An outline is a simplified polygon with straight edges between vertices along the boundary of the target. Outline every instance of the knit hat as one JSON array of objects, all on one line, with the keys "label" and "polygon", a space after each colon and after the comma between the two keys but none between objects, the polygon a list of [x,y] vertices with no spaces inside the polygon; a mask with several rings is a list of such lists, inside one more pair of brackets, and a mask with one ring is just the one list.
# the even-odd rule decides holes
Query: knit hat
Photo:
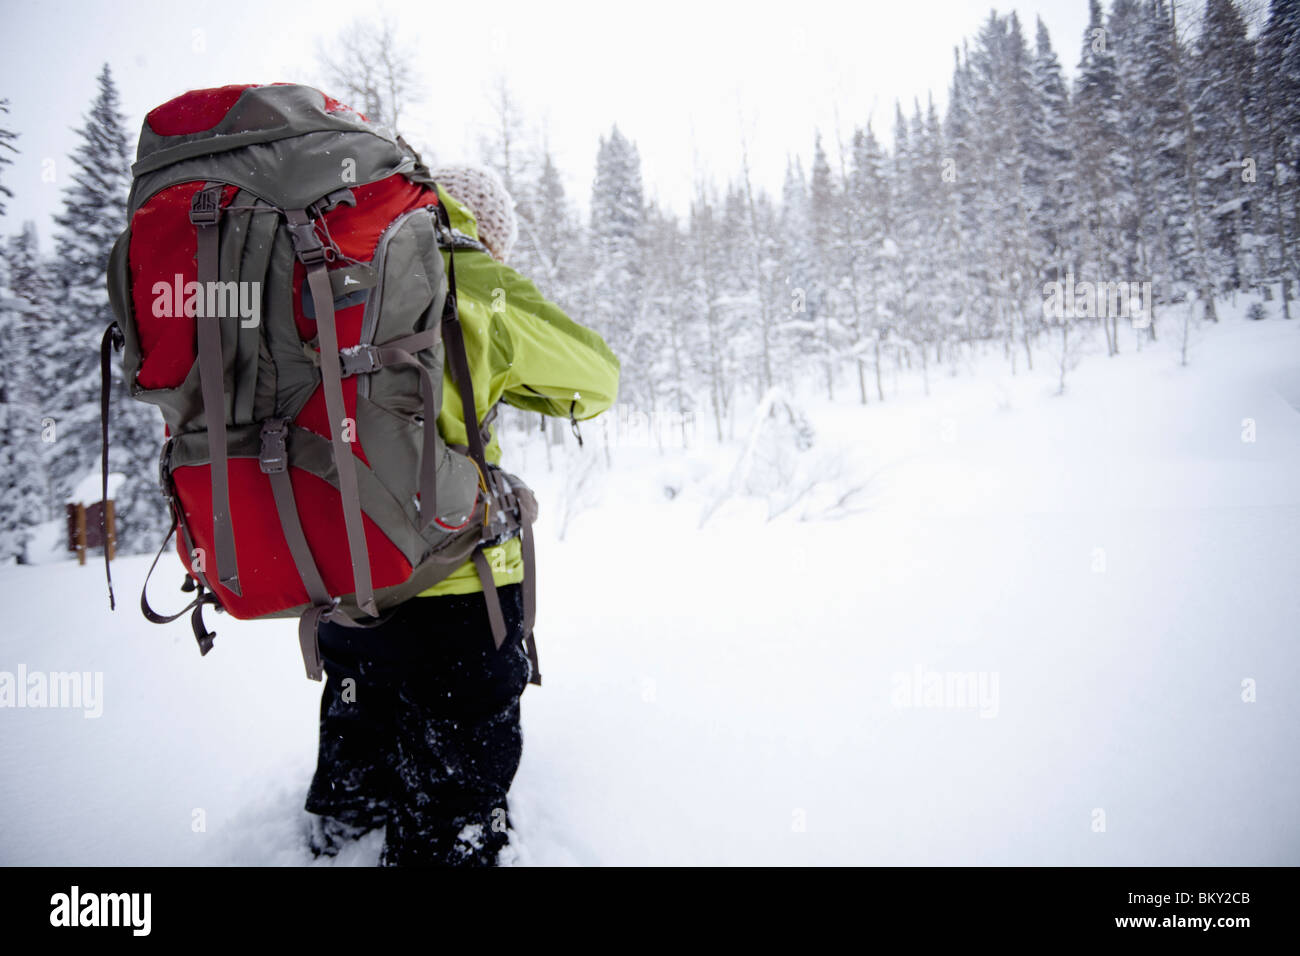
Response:
[{"label": "knit hat", "polygon": [[448,165],[432,170],[433,179],[466,207],[476,220],[479,239],[498,261],[505,262],[517,238],[518,229],[513,202],[500,177],[490,169],[466,165]]}]

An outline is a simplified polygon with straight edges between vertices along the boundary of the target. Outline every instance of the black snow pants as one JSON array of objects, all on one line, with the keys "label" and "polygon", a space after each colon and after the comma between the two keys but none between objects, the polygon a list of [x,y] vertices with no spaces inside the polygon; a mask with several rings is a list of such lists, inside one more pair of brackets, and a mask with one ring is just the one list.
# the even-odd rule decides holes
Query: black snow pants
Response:
[{"label": "black snow pants", "polygon": [[318,763],[306,800],[306,810],[363,831],[386,825],[382,865],[491,865],[508,840],[507,792],[519,765],[522,747],[519,702],[531,670],[522,642],[523,606],[521,585],[498,587],[508,637],[500,650],[495,647],[482,593],[411,599],[396,609],[391,618],[375,628],[357,629],[326,623],[320,627],[319,640],[326,678],[321,701]]}]

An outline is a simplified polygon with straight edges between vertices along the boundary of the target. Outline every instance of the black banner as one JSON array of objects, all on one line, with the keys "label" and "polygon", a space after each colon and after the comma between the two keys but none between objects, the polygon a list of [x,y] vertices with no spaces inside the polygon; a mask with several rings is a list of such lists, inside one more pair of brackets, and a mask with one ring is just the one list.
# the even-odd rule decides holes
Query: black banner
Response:
[{"label": "black banner", "polygon": [[821,934],[841,923],[859,946],[874,940],[928,951],[937,940],[991,943],[1021,940],[1132,939],[1142,945],[1180,946],[1204,939],[1224,947],[1252,939],[1294,938],[1293,869],[1270,868],[734,869],[563,870],[428,871],[310,867],[298,869],[8,869],[0,915],[7,932],[130,938],[209,943],[290,934],[295,941],[365,939],[378,930],[431,928],[434,947],[451,936],[505,944],[527,942],[518,933],[528,926],[585,936],[596,923],[615,918],[630,940],[705,938],[780,929]]}]

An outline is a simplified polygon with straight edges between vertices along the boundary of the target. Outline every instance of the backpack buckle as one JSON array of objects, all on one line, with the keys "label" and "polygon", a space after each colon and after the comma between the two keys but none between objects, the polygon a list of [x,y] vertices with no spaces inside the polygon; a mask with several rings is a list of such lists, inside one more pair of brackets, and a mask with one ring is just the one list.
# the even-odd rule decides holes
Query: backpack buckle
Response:
[{"label": "backpack buckle", "polygon": [[316,232],[314,222],[310,221],[303,223],[290,223],[288,227],[295,252],[299,260],[306,266],[311,266],[325,261],[326,257],[324,244]]},{"label": "backpack buckle", "polygon": [[158,468],[158,478],[165,495],[169,497],[168,490],[170,483],[172,443],[174,439],[167,437],[163,442],[159,457]]},{"label": "backpack buckle", "polygon": [[379,348],[371,344],[365,344],[340,350],[341,377],[348,377],[360,374],[370,374],[379,371],[383,366]]},{"label": "backpack buckle", "polygon": [[340,205],[355,207],[357,203],[355,195],[352,189],[344,187],[330,193],[308,208],[319,216],[325,214]]},{"label": "backpack buckle", "polygon": [[286,444],[287,422],[282,417],[264,420],[261,430],[261,446],[259,454],[259,467],[263,474],[274,474],[284,472],[287,467],[287,448]]},{"label": "backpack buckle", "polygon": [[192,224],[198,226],[209,226],[216,225],[219,220],[221,211],[220,201],[222,186],[198,190],[192,198],[189,219]]}]

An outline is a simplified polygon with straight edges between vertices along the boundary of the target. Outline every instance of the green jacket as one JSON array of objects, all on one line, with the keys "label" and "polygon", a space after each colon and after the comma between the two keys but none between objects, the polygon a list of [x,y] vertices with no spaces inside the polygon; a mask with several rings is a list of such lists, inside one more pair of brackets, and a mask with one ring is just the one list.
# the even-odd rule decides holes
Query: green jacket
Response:
[{"label": "green jacket", "polygon": [[[620,362],[599,335],[573,322],[559,307],[544,298],[532,282],[482,251],[462,250],[455,253],[459,313],[463,328],[477,411],[481,419],[499,400],[527,411],[581,420],[593,417],[609,408],[617,398]],[[437,424],[445,442],[465,445],[467,437],[461,401],[448,367],[444,373],[443,405]],[[522,581],[523,569],[519,539],[485,550],[497,586]],[[472,562],[467,562],[420,597],[477,592],[482,589]],[[439,188],[439,198],[446,206],[452,228],[477,240],[475,218],[455,199]],[[486,453],[489,462],[500,462],[501,452],[493,427]]]}]

